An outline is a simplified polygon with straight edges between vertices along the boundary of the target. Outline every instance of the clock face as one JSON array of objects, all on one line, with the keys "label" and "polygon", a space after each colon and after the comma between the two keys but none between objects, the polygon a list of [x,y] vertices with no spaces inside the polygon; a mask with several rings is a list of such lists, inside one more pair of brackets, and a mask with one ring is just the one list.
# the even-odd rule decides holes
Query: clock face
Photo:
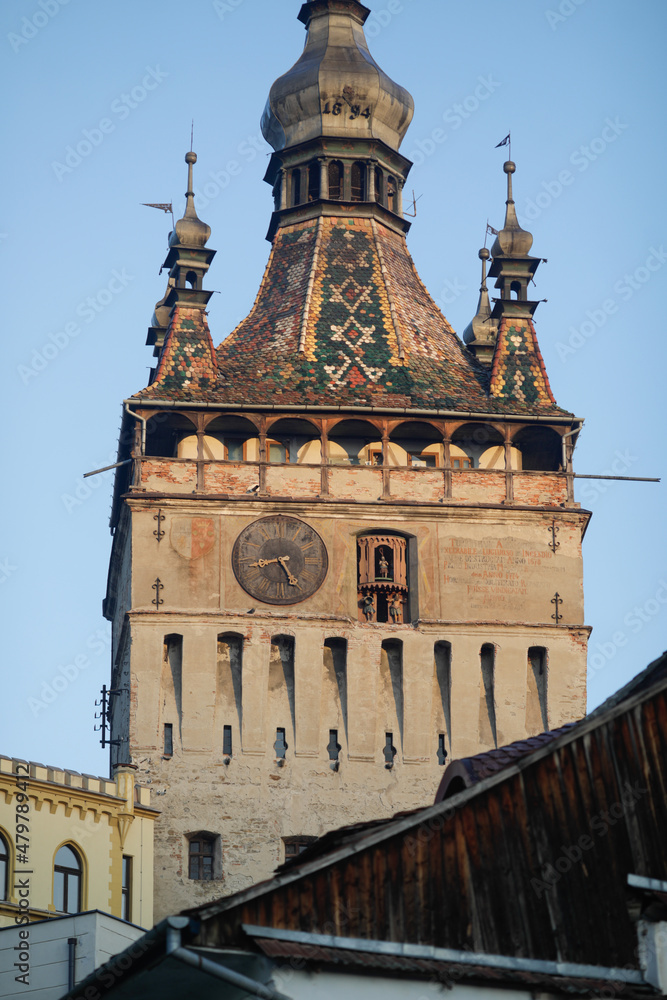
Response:
[{"label": "clock face", "polygon": [[300,602],[313,595],[322,585],[328,571],[328,557],[325,544],[315,530],[304,522],[292,517],[277,515],[266,517],[253,522],[244,529],[236,540],[232,555],[232,566],[237,580],[248,593],[259,601],[276,605],[288,605]]}]

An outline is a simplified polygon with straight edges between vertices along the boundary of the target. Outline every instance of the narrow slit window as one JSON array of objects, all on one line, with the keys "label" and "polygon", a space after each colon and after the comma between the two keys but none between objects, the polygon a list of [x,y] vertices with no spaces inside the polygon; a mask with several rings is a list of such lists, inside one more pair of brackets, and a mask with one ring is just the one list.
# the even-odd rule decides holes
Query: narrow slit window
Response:
[{"label": "narrow slit window", "polygon": [[129,856],[123,856],[122,861],[122,906],[121,915],[123,920],[131,921],[131,893],[132,871],[132,858]]},{"label": "narrow slit window", "polygon": [[327,747],[330,761],[338,761],[341,748],[341,746],[338,741],[338,730],[330,730],[329,737],[329,743]]},{"label": "narrow slit window", "polygon": [[397,753],[397,751],[393,743],[393,733],[386,733],[384,750],[383,751],[386,769],[392,768],[394,764],[394,759]]},{"label": "narrow slit window", "polygon": [[224,725],[223,730],[223,755],[232,757],[232,729],[231,725]]},{"label": "narrow slit window", "polygon": [[173,756],[173,724],[164,724],[164,756]]},{"label": "narrow slit window", "polygon": [[276,740],[274,744],[274,748],[276,756],[276,759],[285,759],[288,746],[286,742],[286,729],[278,727],[276,733]]}]

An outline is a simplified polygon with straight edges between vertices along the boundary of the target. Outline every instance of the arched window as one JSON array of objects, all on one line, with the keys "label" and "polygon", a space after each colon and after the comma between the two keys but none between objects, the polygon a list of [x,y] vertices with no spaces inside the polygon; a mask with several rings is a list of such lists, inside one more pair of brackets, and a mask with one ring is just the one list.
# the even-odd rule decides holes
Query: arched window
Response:
[{"label": "arched window", "polygon": [[320,197],[320,165],[318,161],[313,161],[308,168],[308,201],[310,202],[317,201]]},{"label": "arched window", "polygon": [[384,204],[384,176],[380,167],[375,167],[375,200],[380,204]]},{"label": "arched window", "polygon": [[407,539],[402,536],[377,532],[360,536],[358,540],[358,598],[359,620],[369,623],[378,622],[399,625],[408,620],[408,574]]},{"label": "arched window", "polygon": [[197,289],[198,281],[196,272],[192,271],[187,271],[185,278],[186,285],[193,289]]},{"label": "arched window", "polygon": [[295,168],[292,173],[292,205],[297,207],[301,202],[301,172],[300,168]]},{"label": "arched window", "polygon": [[6,900],[8,893],[9,867],[10,860],[9,847],[7,842],[2,834],[0,834],[0,900]]},{"label": "arched window", "polygon": [[55,857],[54,868],[54,905],[57,912],[62,913],[77,913],[82,911],[82,862],[77,852],[70,845],[63,845],[58,851]]},{"label": "arched window", "polygon": [[329,200],[340,200],[342,195],[342,189],[343,167],[341,161],[331,161],[328,168],[329,182]]},{"label": "arched window", "polygon": [[387,180],[387,190],[386,207],[392,212],[396,213],[397,209],[397,183],[394,177],[390,176]]},{"label": "arched window", "polygon": [[366,168],[364,163],[357,161],[352,164],[351,177],[351,198],[353,202],[361,202],[366,200]]}]

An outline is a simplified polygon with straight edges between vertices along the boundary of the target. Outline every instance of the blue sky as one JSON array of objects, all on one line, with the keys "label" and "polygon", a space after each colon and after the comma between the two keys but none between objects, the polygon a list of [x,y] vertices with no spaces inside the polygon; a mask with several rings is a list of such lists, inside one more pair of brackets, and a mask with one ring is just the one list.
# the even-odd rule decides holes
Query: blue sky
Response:
[{"label": "blue sky", "polygon": [[[0,752],[93,773],[106,773],[107,757],[93,735],[93,703],[109,672],[108,627],[101,614],[110,546],[108,524],[111,475],[82,480],[82,473],[114,461],[121,401],[145,385],[152,357],[144,342],[154,303],[163,293],[164,277],[158,277],[171,220],[140,203],[170,201],[182,213],[191,119],[194,123],[199,215],[213,227],[210,245],[218,250],[207,284],[221,293],[210,301],[210,326],[218,343],[250,309],[266,263],[271,192],[262,181],[268,154],[258,123],[271,82],[298,58],[304,39],[297,0],[114,0],[114,4],[56,0],[5,0],[0,9],[0,71],[4,100],[0,249],[4,281],[5,459],[0,575],[5,637]],[[415,97],[416,113],[402,151],[416,161],[408,186],[421,198],[408,243],[422,278],[459,334],[475,310],[485,224],[502,225],[505,195],[504,152],[493,147],[512,129],[516,203],[522,223],[534,233],[534,252],[548,259],[538,273],[538,336],[557,402],[587,420],[575,457],[578,473],[665,476],[663,299],[667,262],[665,229],[665,38],[667,7],[662,0],[477,0],[376,0],[369,24],[369,45],[380,65]],[[592,627],[588,704],[592,708],[664,650],[667,606],[664,484],[578,482],[578,500],[594,514],[584,545],[586,620]]]}]

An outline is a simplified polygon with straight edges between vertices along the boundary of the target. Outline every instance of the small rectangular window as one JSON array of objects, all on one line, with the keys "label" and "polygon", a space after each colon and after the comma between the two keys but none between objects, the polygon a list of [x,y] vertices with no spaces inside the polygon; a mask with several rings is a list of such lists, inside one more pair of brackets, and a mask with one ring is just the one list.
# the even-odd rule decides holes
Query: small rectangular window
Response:
[{"label": "small rectangular window", "polygon": [[303,853],[309,846],[315,842],[318,838],[313,836],[297,836],[284,837],[285,861],[297,857]]},{"label": "small rectangular window", "polygon": [[173,724],[164,724],[164,755],[169,756],[173,755]]},{"label": "small rectangular window", "polygon": [[223,755],[228,756],[232,756],[232,729],[231,725],[225,725],[223,728]]},{"label": "small rectangular window", "polygon": [[131,891],[132,869],[132,858],[129,856],[123,856],[122,861],[122,901],[121,914],[123,920],[131,921]]},{"label": "small rectangular window", "polygon": [[214,838],[200,836],[199,839],[191,840],[189,844],[189,878],[193,880],[202,880],[204,881],[213,880],[214,876]]},{"label": "small rectangular window", "polygon": [[472,461],[470,458],[458,457],[454,457],[452,460],[452,468],[457,469],[472,469]]}]

